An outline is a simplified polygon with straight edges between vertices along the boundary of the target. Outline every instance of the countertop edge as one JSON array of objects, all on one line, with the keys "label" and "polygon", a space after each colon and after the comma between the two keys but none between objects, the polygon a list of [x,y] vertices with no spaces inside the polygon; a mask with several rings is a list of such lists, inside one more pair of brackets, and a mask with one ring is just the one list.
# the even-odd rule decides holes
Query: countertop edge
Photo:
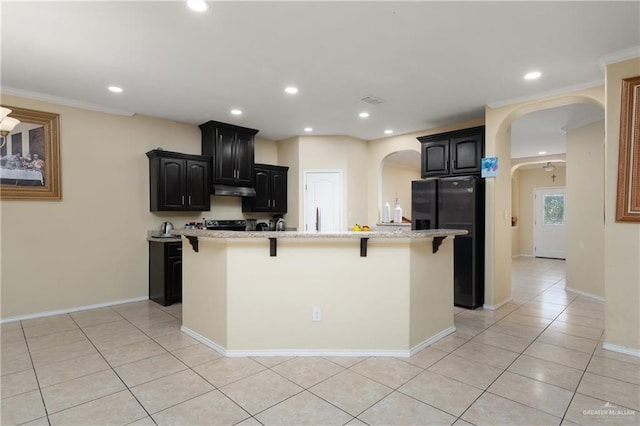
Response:
[{"label": "countertop edge", "polygon": [[332,233],[324,233],[289,231],[243,231],[245,232],[233,231],[199,230],[173,230],[171,233],[178,236],[183,235],[188,237],[209,238],[221,238],[225,239],[238,238],[291,238],[314,239],[347,239],[370,238],[393,238],[416,239],[465,235],[469,231],[457,229],[434,229],[430,230],[410,231],[361,231],[357,232],[351,231]]}]

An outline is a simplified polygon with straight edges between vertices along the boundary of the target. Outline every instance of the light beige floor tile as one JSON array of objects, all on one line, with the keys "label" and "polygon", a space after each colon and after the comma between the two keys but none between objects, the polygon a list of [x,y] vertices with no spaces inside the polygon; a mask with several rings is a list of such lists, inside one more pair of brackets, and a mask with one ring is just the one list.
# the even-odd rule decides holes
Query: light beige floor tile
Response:
[{"label": "light beige floor tile", "polygon": [[71,380],[94,373],[110,369],[110,367],[98,353],[95,353],[90,355],[66,360],[40,366],[36,366],[36,373],[41,387],[46,387]]},{"label": "light beige floor tile", "polygon": [[265,367],[257,362],[249,358],[221,358],[221,359],[200,365],[194,368],[195,371],[216,387],[220,387],[257,373],[265,369]]},{"label": "light beige floor tile", "polygon": [[553,362],[570,367],[584,370],[589,362],[590,355],[585,353],[572,350],[553,345],[542,343],[536,341],[530,345],[524,353],[526,355]]},{"label": "light beige floor tile", "polygon": [[527,326],[519,324],[502,320],[489,328],[490,331],[502,333],[521,338],[528,339],[535,339],[544,329],[544,327],[537,327]]},{"label": "light beige floor tile", "polygon": [[538,342],[550,344],[590,354],[592,354],[597,345],[597,341],[549,330],[545,330],[537,340]]},{"label": "light beige floor tile", "polygon": [[573,396],[573,392],[558,387],[509,372],[505,372],[488,388],[488,392],[498,395],[561,418],[564,414]]},{"label": "light beige floor tile", "polygon": [[572,324],[599,329],[604,329],[604,317],[599,318],[595,318],[587,316],[582,315],[578,313],[568,312],[565,311],[558,316],[557,320],[560,321]]},{"label": "light beige floor tile", "polygon": [[99,351],[104,351],[128,345],[134,343],[152,340],[140,330],[134,329],[128,331],[120,332],[113,334],[99,336],[91,338],[91,341]]},{"label": "light beige floor tile", "polygon": [[431,345],[429,347],[447,352],[452,352],[459,347],[468,341],[470,339],[459,337],[461,336],[454,334],[447,336]]},{"label": "light beige floor tile", "polygon": [[222,358],[222,355],[214,350],[202,344],[198,343],[198,344],[179,349],[172,351],[172,354],[178,358],[184,363],[192,368],[198,365],[202,364]]},{"label": "light beige floor tile", "polygon": [[77,324],[73,321],[69,315],[65,314],[63,315],[58,315],[22,321],[24,332],[27,338],[31,338],[45,335],[46,334],[55,333],[78,328]]},{"label": "light beige floor tile", "polygon": [[537,308],[530,306],[526,306],[519,307],[516,312],[520,314],[525,315],[542,318],[550,320],[554,320],[560,314],[555,310],[548,310],[543,307]]},{"label": "light beige floor tile", "polygon": [[152,418],[148,416],[143,417],[143,418],[128,424],[127,426],[156,426],[156,424]]},{"label": "light beige floor tile", "polygon": [[603,332],[602,329],[588,327],[559,321],[555,321],[547,327],[549,330],[584,338],[595,340],[599,340]]},{"label": "light beige floor tile", "polygon": [[369,378],[391,388],[396,389],[413,378],[423,371],[422,369],[403,361],[394,358],[378,357],[370,358],[350,368],[350,370]]},{"label": "light beige floor tile", "polygon": [[26,423],[22,423],[21,426],[50,426],[49,419],[45,416],[38,419],[33,420]]},{"label": "light beige floor tile", "polygon": [[39,351],[53,347],[66,345],[81,341],[89,341],[79,328],[66,331],[42,335],[42,336],[30,338],[27,339],[29,348],[32,351]]},{"label": "light beige floor tile", "polygon": [[532,308],[542,310],[548,313],[556,313],[556,317],[567,308],[564,306],[553,304],[548,304],[543,302],[537,301],[529,301],[522,307],[527,308]]},{"label": "light beige floor tile", "polygon": [[1,362],[1,375],[7,375],[12,374],[20,372],[27,370],[33,369],[31,358],[28,352],[20,352],[16,354],[6,355],[3,353],[0,360]]},{"label": "light beige floor tile", "polygon": [[358,374],[348,371],[344,371],[310,388],[309,391],[354,416],[358,415],[393,391],[392,389]]},{"label": "light beige floor tile", "polygon": [[623,362],[608,358],[596,356],[593,356],[588,366],[587,371],[600,375],[628,382],[636,385],[640,385],[640,368],[636,365]]},{"label": "light beige floor tile", "polygon": [[427,347],[416,354],[408,358],[399,358],[403,361],[417,366],[421,368],[427,368],[446,356],[448,355],[448,352],[436,349],[432,347]]},{"label": "light beige floor tile", "polygon": [[146,413],[130,392],[125,390],[114,394],[97,399],[91,401],[57,413],[50,415],[51,426],[62,425],[67,426],[83,426],[100,423],[101,424],[127,424],[146,417]]},{"label": "light beige floor tile", "polygon": [[301,426],[306,425],[343,425],[351,420],[351,416],[308,392],[305,391],[255,416],[261,423],[267,426],[274,425],[284,426],[289,425]]},{"label": "light beige floor tile", "polygon": [[635,410],[640,411],[640,387],[636,385],[611,378],[597,375],[586,371],[577,391],[578,393],[620,405]]},{"label": "light beige floor tile", "polygon": [[184,333],[180,332],[177,332],[155,337],[154,340],[159,344],[165,348],[166,350],[171,351],[200,343]]},{"label": "light beige floor tile", "polygon": [[543,317],[535,316],[526,315],[518,311],[516,311],[504,317],[502,321],[511,322],[527,326],[536,327],[545,327],[550,324],[554,320],[542,318]]},{"label": "light beige floor tile", "polygon": [[454,351],[453,354],[462,357],[478,362],[493,366],[498,368],[505,369],[518,357],[518,353],[513,352],[493,346],[477,343],[472,340]]},{"label": "light beige floor tile", "polygon": [[471,339],[481,333],[486,329],[484,328],[471,326],[467,324],[463,323],[456,323],[456,335],[467,339]]},{"label": "light beige floor tile", "polygon": [[220,388],[222,392],[251,414],[254,415],[304,390],[303,389],[279,375],[269,370],[265,370],[253,375],[245,378]]},{"label": "light beige floor tile", "polygon": [[456,418],[442,411],[397,392],[394,392],[378,403],[370,408],[357,418],[372,426],[377,425],[452,425]]},{"label": "light beige floor tile", "polygon": [[344,368],[334,363],[319,357],[297,357],[271,368],[272,370],[292,381],[302,387],[307,388],[316,384],[344,370]]},{"label": "light beige floor tile", "polygon": [[480,389],[429,371],[425,371],[397,390],[439,409],[457,417],[461,415],[482,393]]},{"label": "light beige floor tile", "polygon": [[149,336],[154,337],[159,337],[165,335],[172,334],[180,331],[181,327],[181,321],[174,318],[173,320],[160,323],[153,323],[148,325],[144,325],[138,326],[143,332]]},{"label": "light beige floor tile", "polygon": [[611,359],[614,359],[623,362],[634,364],[640,366],[640,357],[637,357],[609,350],[603,349],[600,343],[596,348],[594,355]]},{"label": "light beige floor tile", "polygon": [[1,398],[5,398],[13,396],[35,390],[38,390],[38,385],[35,374],[34,369],[30,369],[16,373],[0,376],[0,386]]},{"label": "light beige floor tile", "polygon": [[561,418],[553,416],[541,411],[493,394],[486,392],[469,408],[462,417],[462,419],[478,426],[494,426],[503,425],[507,426],[520,425],[525,425],[529,426],[538,425],[556,425],[560,424]]},{"label": "light beige floor tile", "polygon": [[366,357],[338,356],[324,356],[323,358],[334,363],[346,368],[348,368],[366,359]]},{"label": "light beige floor tile", "polygon": [[12,329],[8,330],[2,332],[0,339],[1,344],[3,347],[10,344],[17,343],[25,343],[25,336],[23,331],[20,327],[16,329]]},{"label": "light beige floor tile", "polygon": [[109,306],[104,308],[87,310],[71,313],[70,315],[77,324],[81,327],[85,327],[117,321],[120,321],[124,318]]},{"label": "light beige floor tile", "polygon": [[212,426],[233,425],[241,421],[250,417],[249,414],[228,398],[219,391],[215,390],[164,410],[151,416],[160,425],[169,425]]},{"label": "light beige floor tile", "polygon": [[89,401],[109,395],[125,389],[124,385],[122,382],[112,370],[106,370],[48,387],[42,388],[42,394],[49,414],[55,413]]},{"label": "light beige floor tile", "polygon": [[640,412],[602,400],[579,394],[575,395],[564,418],[577,424],[587,426],[614,425],[620,425],[637,426],[640,422]]},{"label": "light beige floor tile", "polygon": [[264,356],[257,356],[259,357],[254,357],[250,358],[268,368],[271,368],[282,363],[291,359],[294,357],[282,356],[271,357],[267,356],[263,357]]},{"label": "light beige floor tile", "polygon": [[449,355],[430,367],[428,370],[463,382],[482,389],[486,389],[502,372],[503,370],[484,364],[454,355]]},{"label": "light beige floor tile", "polygon": [[174,373],[187,369],[186,365],[168,353],[165,353],[131,363],[116,367],[115,370],[122,379],[130,388],[156,379]]},{"label": "light beige floor tile", "polygon": [[508,371],[559,387],[572,391],[575,391],[582,376],[583,371],[548,361],[532,357],[526,355],[522,355],[509,367]]},{"label": "light beige floor tile", "polygon": [[191,370],[184,370],[132,388],[131,391],[147,411],[148,413],[152,414],[195,397],[214,390],[214,387]]},{"label": "light beige floor tile", "polygon": [[0,334],[10,331],[22,330],[22,326],[20,321],[14,321],[10,322],[0,323]]},{"label": "light beige floor tile", "polygon": [[252,417],[238,423],[235,425],[233,426],[262,426],[262,424],[254,418]]},{"label": "light beige floor tile", "polygon": [[3,358],[8,357],[23,355],[28,355],[29,349],[25,340],[23,338],[22,342],[17,340],[6,344],[2,344],[0,348],[0,354]]},{"label": "light beige floor tile", "polygon": [[495,318],[490,316],[480,314],[470,310],[468,310],[456,316],[455,317],[455,324],[457,329],[460,326],[466,326],[475,328],[486,329],[499,320],[499,318]]},{"label": "light beige floor tile", "polygon": [[104,336],[132,331],[138,329],[128,321],[123,319],[123,320],[116,321],[102,324],[84,327],[82,329],[85,334],[92,340],[99,337]]},{"label": "light beige floor tile", "polygon": [[161,310],[154,310],[147,312],[139,314],[141,315],[129,316],[128,320],[137,327],[141,328],[149,325],[167,322],[175,322],[177,318]]},{"label": "light beige floor tile", "polygon": [[41,418],[46,415],[40,392],[37,390],[6,398],[0,399],[0,405],[1,421],[3,425],[11,425],[24,423]]},{"label": "light beige floor tile", "polygon": [[146,339],[139,342],[102,351],[101,353],[111,366],[115,367],[147,358],[164,353],[167,351],[151,339]]},{"label": "light beige floor tile", "polygon": [[61,346],[35,351],[31,351],[31,355],[34,365],[36,368],[44,365],[95,354],[98,354],[95,348],[88,340],[83,340]]},{"label": "light beige floor tile", "polygon": [[490,330],[488,330],[475,337],[472,341],[478,343],[489,345],[510,351],[520,353],[525,350],[528,345],[533,341],[531,340],[497,332]]}]

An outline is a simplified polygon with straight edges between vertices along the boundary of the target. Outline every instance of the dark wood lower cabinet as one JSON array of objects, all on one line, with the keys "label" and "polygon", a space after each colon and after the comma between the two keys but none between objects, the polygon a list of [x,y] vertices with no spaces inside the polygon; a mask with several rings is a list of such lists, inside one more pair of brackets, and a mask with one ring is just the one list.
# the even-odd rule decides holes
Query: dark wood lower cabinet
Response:
[{"label": "dark wood lower cabinet", "polygon": [[149,298],[159,304],[167,306],[182,300],[182,242],[165,242],[149,241]]}]

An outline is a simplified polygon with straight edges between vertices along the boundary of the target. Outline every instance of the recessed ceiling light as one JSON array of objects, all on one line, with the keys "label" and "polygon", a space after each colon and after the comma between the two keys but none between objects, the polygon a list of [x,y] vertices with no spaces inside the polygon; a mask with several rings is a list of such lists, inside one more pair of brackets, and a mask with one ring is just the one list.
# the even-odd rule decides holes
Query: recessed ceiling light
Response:
[{"label": "recessed ceiling light", "polygon": [[540,151],[539,150],[538,155],[544,155],[548,153],[545,151]]},{"label": "recessed ceiling light", "polygon": [[369,117],[369,113],[367,112],[362,112],[358,114],[360,118],[365,118]]},{"label": "recessed ceiling light", "polygon": [[534,80],[539,78],[543,74],[539,71],[533,71],[524,75],[524,78],[527,80]]},{"label": "recessed ceiling light", "polygon": [[236,115],[241,115],[242,113],[242,111],[238,109],[233,109],[229,112],[231,112],[231,114]]},{"label": "recessed ceiling light", "polygon": [[290,86],[285,88],[285,92],[289,94],[294,94],[298,93],[298,88],[293,86]]},{"label": "recessed ceiling light", "polygon": [[304,130],[305,132],[309,132],[313,131],[313,128],[309,127],[305,127]]},{"label": "recessed ceiling light", "polygon": [[197,12],[201,12],[205,11],[209,8],[208,7],[207,3],[203,0],[188,0],[187,3],[188,7],[192,10]]},{"label": "recessed ceiling light", "polygon": [[385,132],[383,133],[388,134],[393,134],[393,130],[389,129],[387,129],[383,131]]},{"label": "recessed ceiling light", "polygon": [[108,90],[114,93],[122,93],[123,91],[123,89],[117,86],[110,86],[109,85]]}]

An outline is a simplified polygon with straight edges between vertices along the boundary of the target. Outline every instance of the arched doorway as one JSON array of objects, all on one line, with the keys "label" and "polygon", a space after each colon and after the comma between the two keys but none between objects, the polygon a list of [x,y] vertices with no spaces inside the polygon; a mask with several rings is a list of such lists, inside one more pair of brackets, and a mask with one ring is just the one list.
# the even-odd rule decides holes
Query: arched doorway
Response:
[{"label": "arched doorway", "polygon": [[389,154],[382,159],[380,166],[380,185],[378,197],[378,203],[381,213],[387,201],[393,210],[397,198],[400,205],[403,210],[403,216],[410,219],[411,209],[411,181],[420,179],[420,167],[421,155],[419,151],[413,150],[401,150]]}]

